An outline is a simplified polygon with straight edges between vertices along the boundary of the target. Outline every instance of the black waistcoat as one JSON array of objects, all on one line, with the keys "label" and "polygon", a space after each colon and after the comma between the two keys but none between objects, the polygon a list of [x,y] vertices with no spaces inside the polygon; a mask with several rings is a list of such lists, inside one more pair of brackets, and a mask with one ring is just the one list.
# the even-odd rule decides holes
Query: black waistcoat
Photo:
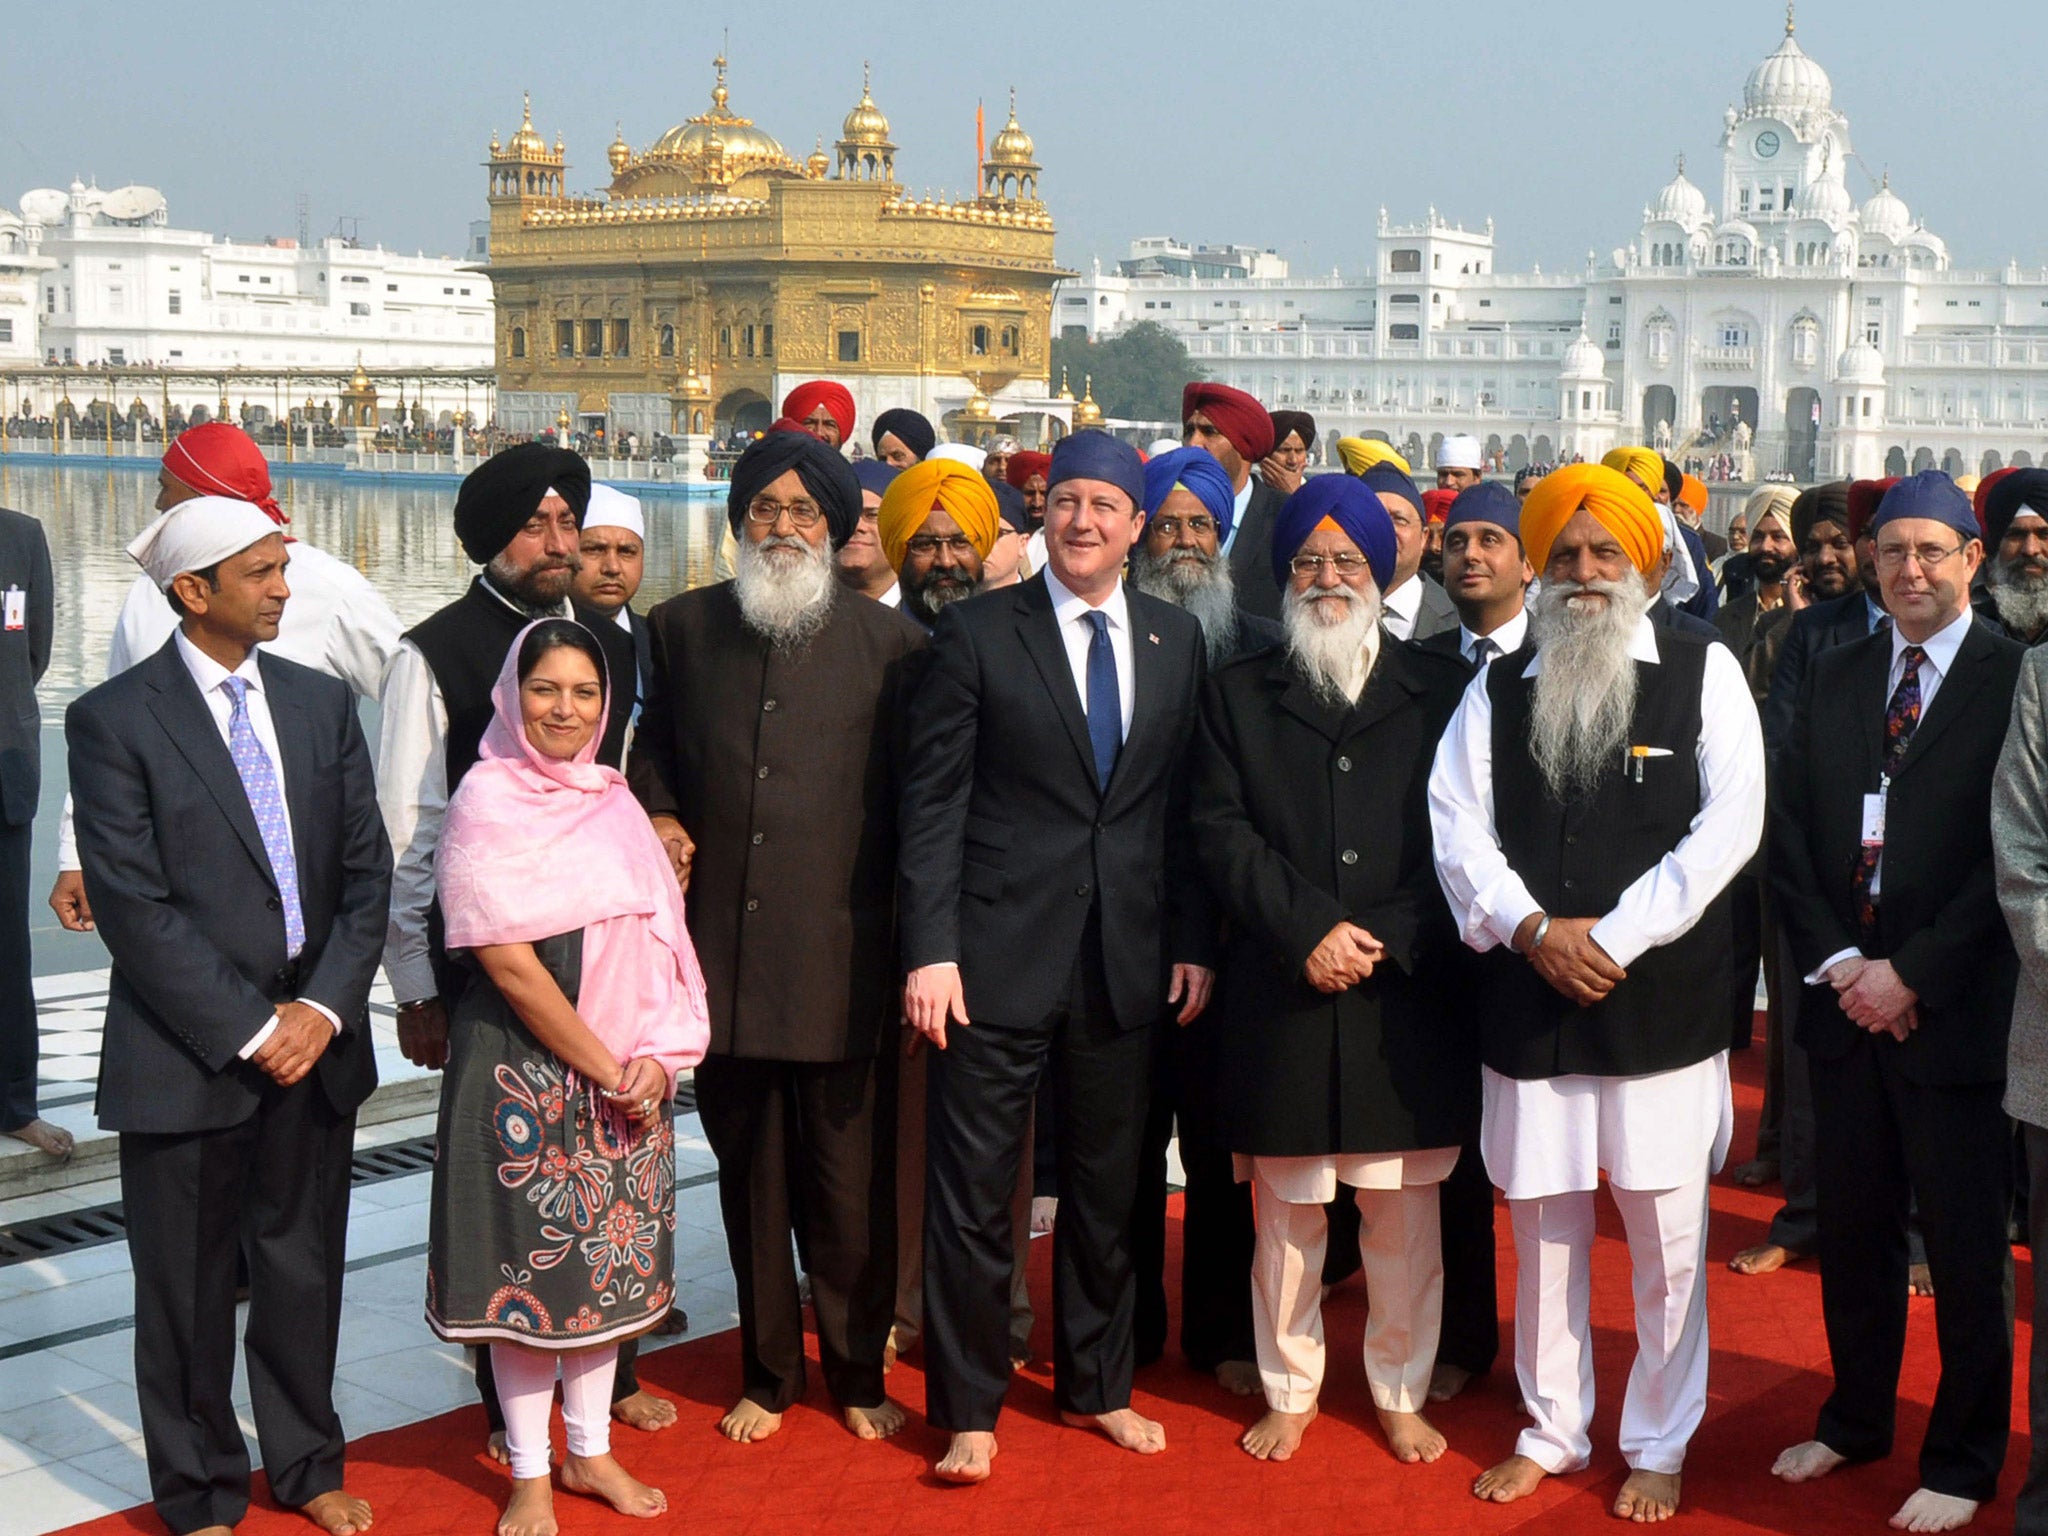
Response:
[{"label": "black waistcoat", "polygon": [[[1498,834],[1507,860],[1551,918],[1598,917],[1610,912],[1625,889],[1684,840],[1701,805],[1701,784],[1697,760],[1707,640],[1660,630],[1658,664],[1636,663],[1640,689],[1628,743],[1669,753],[1609,765],[1591,794],[1566,805],[1555,798],[1527,746],[1535,679],[1522,677],[1523,667],[1496,665],[1491,671],[1493,793]],[[1504,949],[1489,953],[1478,972],[1483,1061],[1506,1076],[1525,1080],[1571,1074],[1627,1076],[1670,1070],[1708,1059],[1726,1046],[1733,930],[1725,890],[1689,932],[1638,957],[1607,999],[1582,1009],[1553,990],[1524,958]]]}]

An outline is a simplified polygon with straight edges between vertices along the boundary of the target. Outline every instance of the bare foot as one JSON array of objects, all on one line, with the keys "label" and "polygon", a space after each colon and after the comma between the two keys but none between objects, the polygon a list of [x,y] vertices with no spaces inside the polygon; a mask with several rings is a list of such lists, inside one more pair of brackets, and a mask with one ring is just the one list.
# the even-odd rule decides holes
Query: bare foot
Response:
[{"label": "bare foot", "polygon": [[1403,1463],[1432,1462],[1439,1458],[1447,1448],[1446,1438],[1419,1413],[1375,1408],[1376,1415],[1396,1458]]},{"label": "bare foot", "polygon": [[783,1414],[771,1412],[750,1399],[742,1398],[738,1404],[721,1419],[718,1430],[729,1439],[738,1443],[751,1443],[764,1440],[777,1432],[782,1425]]},{"label": "bare foot", "polygon": [[1214,1374],[1217,1381],[1226,1391],[1238,1396],[1249,1396],[1259,1393],[1263,1388],[1257,1365],[1251,1362],[1238,1360],[1225,1360],[1215,1368]]},{"label": "bare foot", "polygon": [[1771,1468],[1772,1474],[1789,1483],[1801,1483],[1816,1480],[1844,1464],[1847,1458],[1819,1440],[1810,1440],[1793,1446],[1781,1452]]},{"label": "bare foot", "polygon": [[1513,1455],[1478,1475],[1471,1487],[1475,1496],[1483,1500],[1499,1503],[1512,1502],[1533,1492],[1548,1473],[1532,1460],[1520,1455]]},{"label": "bare foot", "polygon": [[366,1501],[339,1488],[320,1494],[299,1507],[301,1513],[332,1536],[355,1536],[370,1529],[372,1524],[372,1509]]},{"label": "bare foot", "polygon": [[1028,1344],[1020,1344],[1013,1342],[1010,1348],[1010,1365],[1013,1372],[1019,1372],[1027,1369],[1034,1364],[1034,1357]]},{"label": "bare foot", "polygon": [[1653,1523],[1671,1518],[1678,1510],[1681,1485],[1681,1474],[1656,1472],[1645,1469],[1633,1469],[1625,1481],[1612,1506],[1612,1512],[1618,1518],[1631,1520],[1637,1523]]},{"label": "bare foot", "polygon": [[1757,1188],[1778,1181],[1780,1177],[1780,1162],[1774,1158],[1757,1158],[1738,1167],[1731,1177],[1738,1186],[1746,1188]]},{"label": "bare foot", "polygon": [[1766,1242],[1740,1250],[1728,1260],[1728,1268],[1733,1272],[1746,1275],[1760,1275],[1773,1272],[1796,1260],[1798,1256],[1786,1247]]},{"label": "bare foot", "polygon": [[1474,1373],[1461,1366],[1440,1362],[1434,1366],[1427,1394],[1428,1401],[1435,1402],[1448,1401],[1460,1394],[1472,1381]]},{"label": "bare foot", "polygon": [[37,1118],[13,1130],[0,1133],[25,1143],[60,1162],[70,1159],[74,1149],[74,1140],[70,1132],[48,1121]]},{"label": "bare foot", "polygon": [[993,1432],[969,1432],[953,1433],[946,1453],[934,1468],[935,1475],[945,1481],[963,1485],[979,1483],[989,1478],[992,1460],[999,1450]]},{"label": "bare foot", "polygon": [[673,1402],[643,1389],[612,1403],[610,1413],[613,1420],[634,1429],[651,1433],[666,1429],[677,1423],[678,1411]]},{"label": "bare foot", "polygon": [[1318,1409],[1313,1406],[1304,1412],[1290,1413],[1270,1409],[1244,1432],[1239,1443],[1242,1449],[1257,1459],[1281,1462],[1288,1460],[1299,1447],[1305,1431],[1318,1415]]},{"label": "bare foot", "polygon": [[643,1484],[624,1469],[609,1453],[593,1457],[565,1456],[561,1473],[563,1486],[568,1491],[603,1500],[621,1514],[644,1519],[653,1518],[667,1512],[667,1501],[661,1490]]},{"label": "bare foot", "polygon": [[1049,1234],[1053,1231],[1058,1205],[1057,1197],[1034,1197],[1031,1202],[1030,1217],[1030,1231],[1033,1236]]},{"label": "bare foot", "polygon": [[1888,1522],[1893,1528],[1912,1532],[1943,1532],[1957,1529],[1971,1521],[1979,1506],[1979,1502],[1922,1488],[1915,1491]]},{"label": "bare foot", "polygon": [[1916,1297],[1934,1297],[1935,1291],[1928,1264],[1920,1263],[1909,1266],[1909,1294]]},{"label": "bare foot", "polygon": [[1165,1451],[1166,1441],[1163,1426],[1140,1415],[1127,1407],[1098,1415],[1089,1415],[1062,1410],[1060,1417],[1063,1423],[1073,1427],[1098,1428],[1117,1446],[1145,1456]]},{"label": "bare foot", "polygon": [[554,1514],[551,1478],[542,1477],[514,1481],[512,1494],[497,1526],[497,1536],[558,1536],[559,1527]]},{"label": "bare foot", "polygon": [[888,1438],[900,1430],[906,1422],[905,1410],[886,1397],[877,1405],[869,1407],[848,1406],[842,1409],[844,1423],[861,1440],[878,1440]]}]

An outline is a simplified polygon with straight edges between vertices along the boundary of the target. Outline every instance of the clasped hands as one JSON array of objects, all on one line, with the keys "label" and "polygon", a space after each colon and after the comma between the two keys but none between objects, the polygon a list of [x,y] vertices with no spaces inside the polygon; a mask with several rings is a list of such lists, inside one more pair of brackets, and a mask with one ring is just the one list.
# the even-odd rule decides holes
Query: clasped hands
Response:
[{"label": "clasped hands", "polygon": [[650,1058],[633,1058],[623,1066],[618,1086],[602,1092],[634,1124],[643,1125],[654,1121],[662,1111],[669,1089],[667,1072]]},{"label": "clasped hands", "polygon": [[1535,912],[1521,922],[1513,937],[1513,947],[1527,958],[1540,977],[1557,992],[1582,1008],[1603,1000],[1626,975],[1626,971],[1613,960],[1590,935],[1599,918],[1550,918],[1542,943],[1530,948],[1546,914]]},{"label": "clasped hands", "polygon": [[1835,988],[1842,1011],[1853,1023],[1874,1034],[1886,1034],[1903,1043],[1918,1026],[1917,993],[1903,982],[1889,960],[1872,960],[1859,955],[1840,960],[1827,971],[1824,979]]},{"label": "clasped hands", "polygon": [[1320,991],[1331,994],[1342,992],[1370,977],[1375,967],[1385,956],[1384,945],[1367,931],[1348,921],[1339,921],[1304,961],[1303,972],[1309,983]]},{"label": "clasped hands", "polygon": [[695,846],[693,840],[678,820],[667,815],[658,815],[651,818],[652,825],[669,859],[680,890],[687,895]]},{"label": "clasped hands", "polygon": [[335,1038],[335,1027],[327,1017],[306,1003],[293,1001],[276,1004],[277,1026],[249,1058],[252,1064],[281,1086],[290,1087],[304,1078]]}]

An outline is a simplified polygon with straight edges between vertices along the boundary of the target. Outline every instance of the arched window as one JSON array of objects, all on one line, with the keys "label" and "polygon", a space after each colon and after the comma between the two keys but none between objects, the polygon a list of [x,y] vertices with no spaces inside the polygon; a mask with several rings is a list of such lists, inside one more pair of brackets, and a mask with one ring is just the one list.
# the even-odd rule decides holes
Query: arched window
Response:
[{"label": "arched window", "polygon": [[658,335],[658,352],[661,357],[668,358],[675,356],[675,328],[671,325],[661,325]]},{"label": "arched window", "polygon": [[969,341],[969,350],[972,355],[983,356],[988,355],[990,344],[990,331],[987,325],[978,324],[970,328]]},{"label": "arched window", "polygon": [[510,356],[516,359],[524,359],[527,354],[527,341],[525,328],[516,326],[511,329],[509,348]]}]

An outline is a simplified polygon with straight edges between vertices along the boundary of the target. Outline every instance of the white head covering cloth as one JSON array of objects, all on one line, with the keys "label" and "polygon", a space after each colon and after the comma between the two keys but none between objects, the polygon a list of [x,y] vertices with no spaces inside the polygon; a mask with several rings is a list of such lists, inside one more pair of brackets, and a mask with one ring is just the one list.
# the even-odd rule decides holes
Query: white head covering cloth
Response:
[{"label": "white head covering cloth", "polygon": [[254,503],[225,497],[203,496],[183,501],[157,517],[127,546],[126,552],[139,564],[159,590],[168,590],[178,574],[203,570],[246,549],[263,538],[282,534],[284,530]]},{"label": "white head covering cloth", "polygon": [[961,463],[978,472],[983,468],[987,455],[983,449],[965,444],[946,443],[936,446],[926,457],[927,461],[948,460]]},{"label": "white head covering cloth", "polygon": [[1481,445],[1477,438],[1467,434],[1453,434],[1445,437],[1440,443],[1435,460],[1435,469],[1460,469],[1479,470],[1483,468]]},{"label": "white head covering cloth", "polygon": [[593,483],[587,509],[582,522],[582,528],[607,527],[625,530],[644,542],[646,538],[644,513],[639,499],[602,483]]}]

